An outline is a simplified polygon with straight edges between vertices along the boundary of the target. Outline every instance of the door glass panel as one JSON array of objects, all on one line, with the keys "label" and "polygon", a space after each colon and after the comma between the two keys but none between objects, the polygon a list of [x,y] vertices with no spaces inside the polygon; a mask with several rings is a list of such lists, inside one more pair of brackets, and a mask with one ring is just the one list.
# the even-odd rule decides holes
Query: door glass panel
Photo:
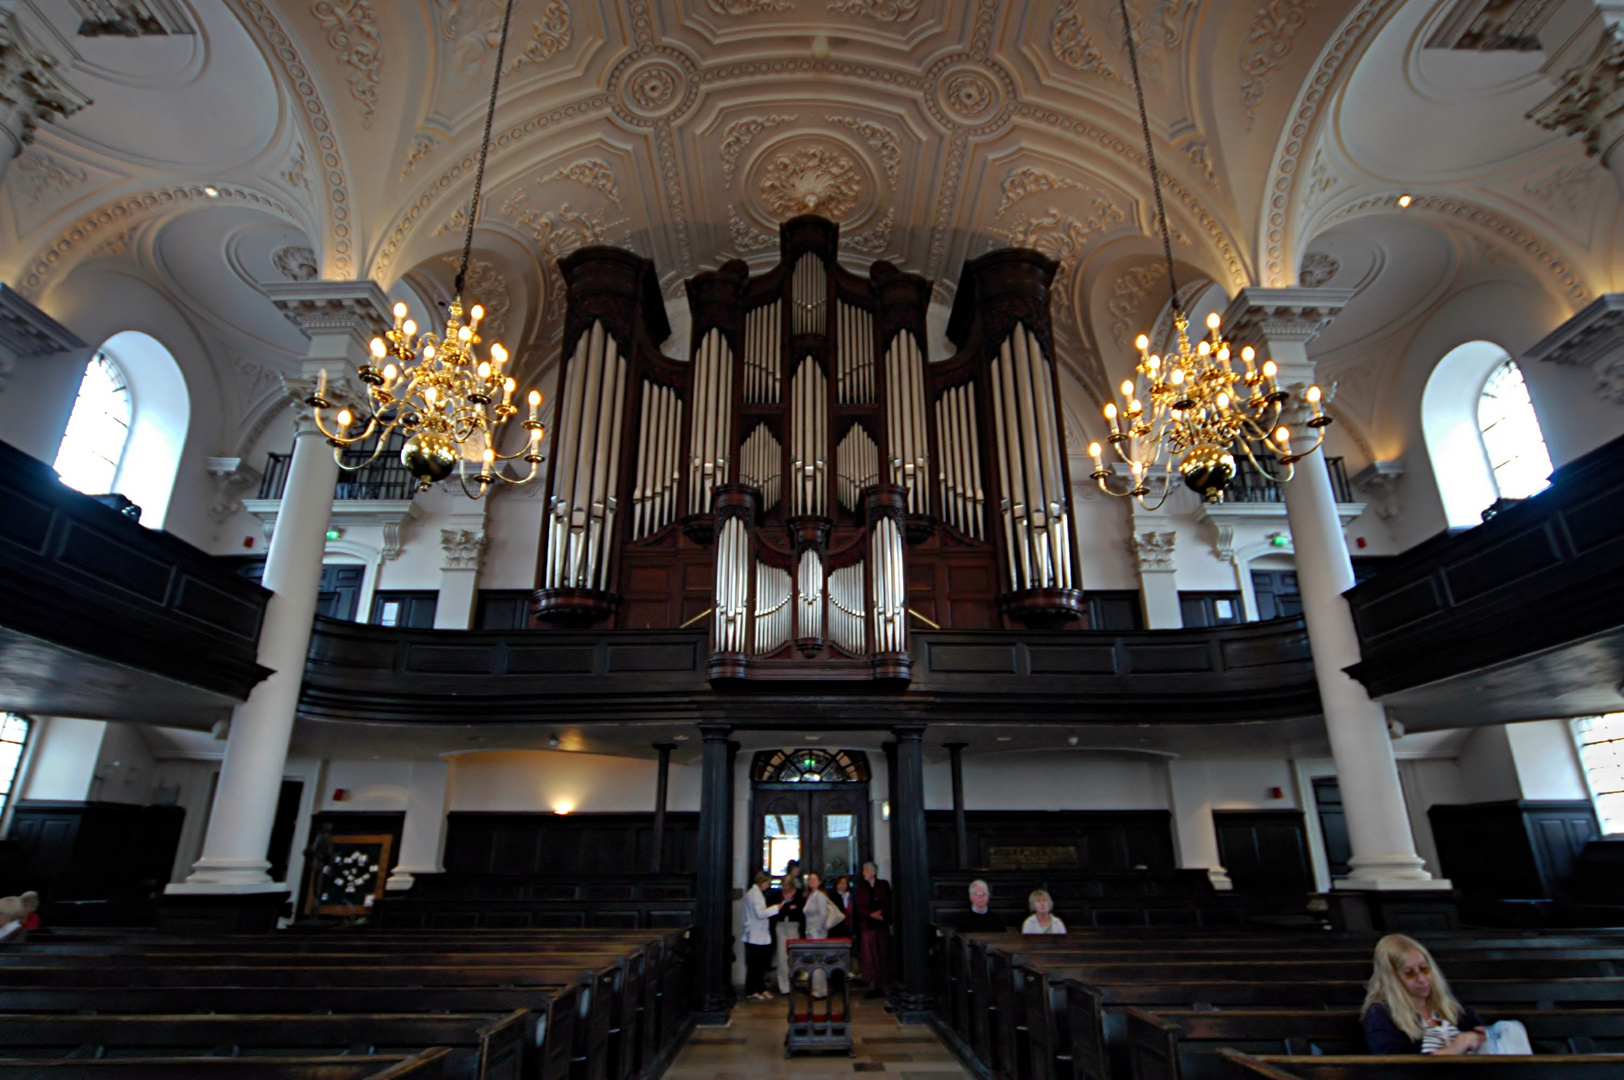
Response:
[{"label": "door glass panel", "polygon": [[767,814],[764,819],[763,842],[763,862],[769,873],[775,878],[782,877],[789,861],[799,859],[801,855],[800,818],[795,814]]},{"label": "door glass panel", "polygon": [[855,816],[851,814],[825,814],[822,850],[824,879],[832,883],[836,876],[854,874],[857,863]]}]

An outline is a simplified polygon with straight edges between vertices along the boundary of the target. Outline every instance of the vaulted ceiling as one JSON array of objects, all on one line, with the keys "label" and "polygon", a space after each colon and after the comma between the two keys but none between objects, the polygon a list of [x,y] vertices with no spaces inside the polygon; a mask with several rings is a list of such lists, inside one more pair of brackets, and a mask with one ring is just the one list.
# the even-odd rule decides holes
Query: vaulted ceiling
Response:
[{"label": "vaulted ceiling", "polygon": [[[935,279],[945,306],[962,261],[999,245],[1032,245],[1061,260],[1056,329],[1080,409],[1166,298],[1118,0],[515,0],[485,196],[476,221],[473,283],[533,371],[555,362],[560,310],[554,258],[590,242],[624,246],[655,260],[679,329],[667,352],[684,352],[681,281],[734,257],[761,268],[776,261],[776,223],[809,210],[839,220],[852,269],[881,258]],[[7,174],[0,203],[0,277],[51,310],[88,274],[135,274],[181,308],[220,371],[221,400],[246,422],[274,395],[274,375],[297,357],[301,341],[258,291],[269,280],[366,277],[424,304],[446,293],[461,243],[503,6],[492,0],[168,0],[196,32],[134,37],[80,35],[81,5],[69,0],[18,0],[21,26],[94,104],[41,132]],[[1615,286],[1619,200],[1612,180],[1579,144],[1524,118],[1550,92],[1541,52],[1427,47],[1462,6],[1457,0],[1128,0],[1180,272],[1233,293],[1249,284],[1351,286],[1361,293],[1318,348],[1330,368],[1351,371],[1399,348],[1390,338],[1465,287],[1497,277],[1533,285],[1558,315]],[[1363,406],[1377,412],[1378,370]]]}]

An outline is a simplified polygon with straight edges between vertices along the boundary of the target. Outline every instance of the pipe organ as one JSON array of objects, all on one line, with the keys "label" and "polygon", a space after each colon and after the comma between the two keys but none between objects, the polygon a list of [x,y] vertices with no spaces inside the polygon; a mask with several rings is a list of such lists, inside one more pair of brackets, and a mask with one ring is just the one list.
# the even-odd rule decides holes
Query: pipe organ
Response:
[{"label": "pipe organ", "polygon": [[708,626],[714,680],[909,677],[909,628],[1076,624],[1083,612],[1071,522],[1070,483],[1048,320],[1048,288],[1056,264],[1032,250],[997,251],[966,264],[947,328],[958,353],[933,363],[925,351],[930,282],[879,261],[862,277],[839,265],[837,225],[810,215],[782,225],[778,266],[754,277],[739,260],[686,282],[693,329],[680,361],[658,351],[670,331],[651,262],[612,248],[588,248],[560,261],[569,301],[539,583],[532,608],[537,624],[651,628]]}]

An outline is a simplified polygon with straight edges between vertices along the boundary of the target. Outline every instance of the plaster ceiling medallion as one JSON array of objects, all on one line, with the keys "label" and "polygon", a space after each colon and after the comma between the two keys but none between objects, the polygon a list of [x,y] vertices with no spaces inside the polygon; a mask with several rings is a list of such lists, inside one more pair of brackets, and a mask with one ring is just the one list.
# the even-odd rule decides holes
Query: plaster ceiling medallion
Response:
[{"label": "plaster ceiling medallion", "polygon": [[769,220],[777,222],[802,214],[817,213],[838,222],[848,220],[870,185],[865,183],[864,169],[841,148],[822,142],[802,142],[782,147],[763,156],[756,164],[756,192]]},{"label": "plaster ceiling medallion", "polygon": [[619,81],[620,103],[635,116],[648,120],[656,120],[669,116],[684,102],[688,85],[687,76],[681,66],[669,57],[656,55],[637,61],[622,71]]},{"label": "plaster ceiling medallion", "polygon": [[958,121],[970,126],[980,126],[994,119],[1002,107],[1004,96],[999,83],[978,67],[966,65],[948,69],[939,79],[936,92],[938,102],[947,113]]}]

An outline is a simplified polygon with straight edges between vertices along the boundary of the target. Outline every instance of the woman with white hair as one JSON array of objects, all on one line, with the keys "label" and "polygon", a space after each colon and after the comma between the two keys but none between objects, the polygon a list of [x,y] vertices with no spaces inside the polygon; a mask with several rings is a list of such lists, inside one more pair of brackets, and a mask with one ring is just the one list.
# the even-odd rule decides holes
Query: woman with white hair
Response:
[{"label": "woman with white hair", "polygon": [[1051,895],[1044,889],[1036,889],[1029,896],[1029,909],[1032,913],[1022,925],[1022,933],[1033,935],[1063,935],[1067,933],[1066,925],[1059,917],[1052,914],[1053,902]]},{"label": "woman with white hair", "polygon": [[1426,1054],[1431,1055],[1504,1054],[1531,1054],[1526,1031],[1519,1021],[1502,1021],[1487,1027],[1478,1014],[1455,998],[1427,948],[1415,940],[1400,934],[1389,934],[1376,944],[1373,973],[1367,984],[1367,996],[1361,1013],[1370,1052],[1382,1055]]}]

